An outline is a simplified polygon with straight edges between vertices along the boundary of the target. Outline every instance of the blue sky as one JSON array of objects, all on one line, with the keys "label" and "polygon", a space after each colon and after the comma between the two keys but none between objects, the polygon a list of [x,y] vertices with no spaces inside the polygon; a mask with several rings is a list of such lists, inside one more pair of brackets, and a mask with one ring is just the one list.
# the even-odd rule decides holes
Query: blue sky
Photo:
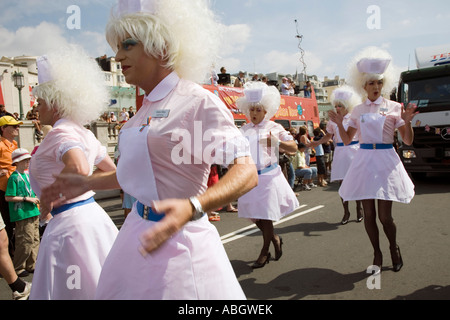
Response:
[{"label": "blue sky", "polygon": [[[241,70],[252,72],[265,73],[277,72],[285,74],[292,74],[303,69],[298,46],[296,19],[299,34],[303,36],[301,46],[305,53],[304,58],[307,74],[315,74],[320,78],[338,75],[345,78],[348,64],[352,56],[365,47],[373,45],[385,48],[393,55],[395,66],[401,71],[415,68],[414,48],[418,47],[450,44],[450,2],[441,0],[369,0],[307,1],[297,0],[212,0],[212,5],[226,31],[222,51],[220,66],[225,66],[231,74]],[[0,0],[0,56],[40,55],[65,43],[77,43],[83,46],[92,56],[113,55],[104,38],[104,28],[115,0],[26,0],[19,1]],[[69,29],[66,24],[72,13],[67,13],[67,8],[72,5],[77,5],[80,9],[81,24],[79,29]],[[368,10],[375,7],[379,13]]]}]

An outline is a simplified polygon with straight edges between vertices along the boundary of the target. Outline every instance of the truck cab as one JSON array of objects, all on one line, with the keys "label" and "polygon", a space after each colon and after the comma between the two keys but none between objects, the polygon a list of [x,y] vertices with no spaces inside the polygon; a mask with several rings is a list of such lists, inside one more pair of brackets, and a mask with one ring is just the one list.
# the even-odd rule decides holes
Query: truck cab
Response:
[{"label": "truck cab", "polygon": [[435,172],[439,173],[450,172],[450,45],[445,47],[425,48],[416,49],[416,57],[418,69],[403,72],[400,78],[398,90],[398,101],[406,106],[410,103],[417,105],[419,114],[416,115],[412,122],[414,133],[414,141],[411,146],[400,145],[398,151],[406,170],[415,178],[423,177],[428,173]]}]

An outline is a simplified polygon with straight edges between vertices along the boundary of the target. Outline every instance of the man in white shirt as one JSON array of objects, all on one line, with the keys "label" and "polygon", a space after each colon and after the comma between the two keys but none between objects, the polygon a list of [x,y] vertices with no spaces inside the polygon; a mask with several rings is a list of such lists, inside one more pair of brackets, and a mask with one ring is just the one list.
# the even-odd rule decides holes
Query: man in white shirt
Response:
[{"label": "man in white shirt", "polygon": [[289,95],[289,90],[290,86],[288,82],[288,79],[285,77],[282,78],[281,93],[283,95]]},{"label": "man in white shirt", "polygon": [[129,119],[129,115],[127,111],[126,112],[126,108],[122,108],[122,110],[119,116],[119,122],[122,124],[128,121]]}]

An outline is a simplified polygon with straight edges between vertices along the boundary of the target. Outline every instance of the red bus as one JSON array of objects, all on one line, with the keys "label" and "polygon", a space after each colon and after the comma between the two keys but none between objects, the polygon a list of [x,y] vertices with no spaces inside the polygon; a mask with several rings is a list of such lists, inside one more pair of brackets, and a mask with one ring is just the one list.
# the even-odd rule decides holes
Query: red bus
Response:
[{"label": "red bus", "polygon": [[[281,95],[281,105],[276,115],[271,120],[281,124],[287,129],[290,128],[298,128],[303,125],[307,126],[309,135],[312,137],[314,128],[318,127],[320,122],[318,107],[313,87],[312,89],[311,98],[307,98]],[[236,126],[240,127],[249,121],[244,114],[238,109],[235,103],[237,99],[244,95],[243,88],[238,88],[226,86],[203,85],[203,87],[218,96],[232,112]],[[137,88],[136,93],[136,107],[139,111],[144,96],[140,94],[141,89]]]},{"label": "red bus", "polygon": [[[306,125],[311,136],[313,135],[313,129],[319,126],[320,121],[317,101],[313,89],[311,98],[305,98],[294,96],[289,96],[281,95],[281,105],[276,115],[271,120],[281,124],[287,129],[292,128],[296,128],[298,132],[298,127]],[[219,96],[232,113],[236,124],[239,127],[248,122],[248,120],[244,114],[236,107],[235,101],[244,95],[243,88],[238,88],[225,86],[203,85],[204,88]]]}]

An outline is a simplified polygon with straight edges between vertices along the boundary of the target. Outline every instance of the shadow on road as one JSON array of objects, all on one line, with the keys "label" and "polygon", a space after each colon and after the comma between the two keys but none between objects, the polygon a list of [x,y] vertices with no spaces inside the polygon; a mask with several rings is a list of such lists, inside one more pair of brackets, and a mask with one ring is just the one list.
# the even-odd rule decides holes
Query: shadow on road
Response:
[{"label": "shadow on road", "polygon": [[424,288],[416,291],[408,295],[404,296],[398,296],[392,300],[450,300],[450,286],[431,285]]},{"label": "shadow on road", "polygon": [[[352,290],[356,287],[354,284],[367,278],[367,274],[364,271],[345,275],[329,269],[315,268],[307,268],[290,271],[281,275],[267,283],[258,283],[254,277],[239,281],[248,299],[267,300],[273,299],[294,300],[299,300],[311,295],[328,295]],[[238,270],[245,268],[249,268],[245,262],[241,261],[232,261],[233,267]]]}]

